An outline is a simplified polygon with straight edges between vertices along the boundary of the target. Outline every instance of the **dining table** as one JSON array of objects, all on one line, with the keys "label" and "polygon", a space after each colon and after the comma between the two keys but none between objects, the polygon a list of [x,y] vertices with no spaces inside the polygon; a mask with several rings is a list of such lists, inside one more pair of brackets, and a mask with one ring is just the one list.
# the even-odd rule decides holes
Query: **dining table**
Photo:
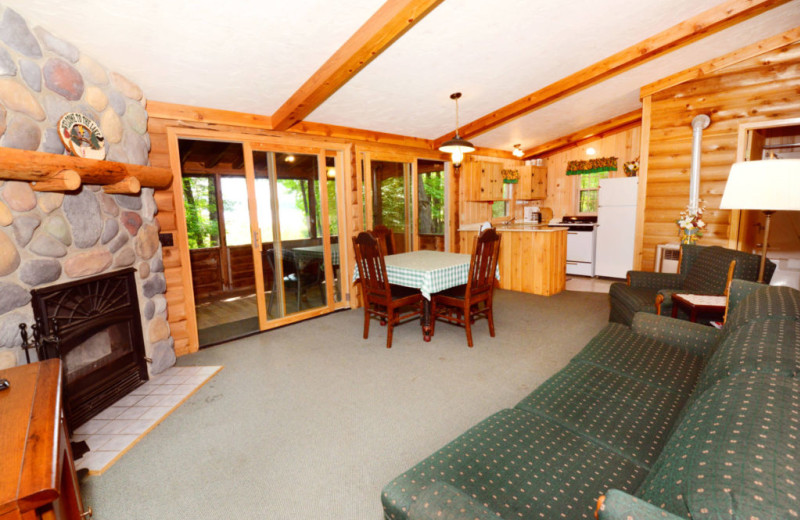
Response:
[{"label": "dining table", "polygon": [[[297,258],[302,261],[309,261],[319,259],[324,259],[324,244],[318,244],[318,245],[295,247],[292,250]],[[332,265],[338,266],[340,262],[338,244],[331,244],[331,257]]]},{"label": "dining table", "polygon": [[[468,280],[471,255],[428,250],[415,251],[384,256],[388,282],[392,284],[419,289],[423,297],[423,308],[421,320],[424,341],[430,342],[432,334],[431,298],[432,294],[460,285],[466,284]],[[358,267],[356,266],[353,280],[358,279]],[[499,269],[495,275],[499,280]]]}]

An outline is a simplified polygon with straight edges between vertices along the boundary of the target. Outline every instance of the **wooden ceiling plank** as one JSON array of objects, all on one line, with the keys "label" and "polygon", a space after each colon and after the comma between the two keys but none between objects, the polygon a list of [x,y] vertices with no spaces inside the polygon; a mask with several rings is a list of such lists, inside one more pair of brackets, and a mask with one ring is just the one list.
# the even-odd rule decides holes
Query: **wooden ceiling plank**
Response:
[{"label": "wooden ceiling plank", "polygon": [[640,97],[643,98],[676,85],[713,73],[718,70],[793,43],[800,41],[800,26],[790,30],[739,49],[720,57],[715,58],[697,66],[677,73],[644,86],[640,90]]},{"label": "wooden ceiling plank", "polygon": [[638,109],[628,113],[591,126],[524,151],[523,160],[551,154],[576,145],[588,139],[594,139],[623,128],[640,124],[642,116],[642,110]]},{"label": "wooden ceiling plank", "polygon": [[[463,138],[475,137],[532,111],[543,107],[643,63],[730,26],[786,3],[791,0],[729,0],[714,7],[619,52],[570,75],[491,113],[461,127],[460,134]],[[453,137],[456,132],[451,132],[435,140],[436,146]]]},{"label": "wooden ceiling plank", "polygon": [[389,0],[294,93],[271,117],[273,129],[286,130],[302,120],[421,19],[444,0]]},{"label": "wooden ceiling plank", "polygon": [[230,151],[232,146],[237,146],[241,148],[241,143],[226,143],[217,143],[209,146],[214,146],[217,148],[212,154],[209,158],[204,161],[204,168],[211,169],[218,165],[224,156]]}]

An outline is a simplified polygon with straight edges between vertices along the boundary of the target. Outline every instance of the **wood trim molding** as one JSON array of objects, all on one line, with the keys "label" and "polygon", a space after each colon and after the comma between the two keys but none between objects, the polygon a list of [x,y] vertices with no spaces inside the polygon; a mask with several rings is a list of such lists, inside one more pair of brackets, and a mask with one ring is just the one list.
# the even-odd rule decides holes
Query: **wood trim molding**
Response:
[{"label": "wood trim molding", "polygon": [[652,98],[649,96],[642,100],[643,104],[641,125],[640,142],[640,163],[636,214],[633,265],[633,270],[641,270],[642,266],[645,215],[647,191],[648,163],[649,155],[650,132],[652,113]]},{"label": "wood trim molding", "polygon": [[433,141],[426,139],[375,131],[304,121],[300,121],[289,129],[289,133],[296,133],[361,141],[433,150]]},{"label": "wood trim molding", "polygon": [[272,129],[271,117],[267,116],[224,110],[199,107],[148,100],[146,106],[149,117],[164,119],[170,119],[178,121],[197,122],[228,125],[253,128]]},{"label": "wood trim molding", "polygon": [[[514,119],[566,97],[643,63],[730,26],[748,19],[785,3],[790,0],[730,0],[703,12],[655,35],[570,75],[518,100],[461,127],[460,136],[466,139],[482,134]],[[437,138],[435,143],[437,147],[443,142],[453,137],[454,131]]]},{"label": "wood trim molding", "polygon": [[524,160],[540,156],[547,156],[564,150],[571,147],[578,146],[583,142],[587,140],[600,138],[615,133],[626,130],[634,126],[641,124],[642,116],[642,109],[636,110],[583,129],[573,133],[548,142],[525,151]]},{"label": "wood trim molding", "polygon": [[643,98],[685,82],[705,76],[726,67],[790,44],[800,41],[800,26],[780,34],[757,42],[720,57],[715,58],[695,67],[677,73],[644,86],[640,89],[640,97]]},{"label": "wood trim molding", "polygon": [[301,121],[363,68],[426,15],[444,0],[388,0],[377,12],[303,84],[272,116],[273,129],[286,130]]}]

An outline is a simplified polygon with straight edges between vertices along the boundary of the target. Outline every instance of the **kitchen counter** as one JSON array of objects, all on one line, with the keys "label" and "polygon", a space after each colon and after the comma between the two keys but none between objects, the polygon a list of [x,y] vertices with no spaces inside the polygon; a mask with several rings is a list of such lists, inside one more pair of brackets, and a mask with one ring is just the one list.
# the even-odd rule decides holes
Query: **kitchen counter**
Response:
[{"label": "kitchen counter", "polygon": [[[547,296],[563,291],[566,283],[566,253],[567,227],[550,227],[546,224],[519,223],[521,224],[500,225],[495,228],[501,233],[501,243],[498,264],[500,271],[500,288]],[[459,245],[461,253],[471,253],[473,241],[477,235],[481,224],[463,226],[459,228]]]},{"label": "kitchen counter", "polygon": [[[550,232],[557,231],[557,228],[551,228],[545,223],[541,223],[537,224],[533,223],[526,223],[499,224],[494,227],[499,231],[509,231],[520,232],[524,231],[533,232]],[[468,231],[479,231],[481,223],[475,224],[465,224],[458,229],[459,232]]]}]

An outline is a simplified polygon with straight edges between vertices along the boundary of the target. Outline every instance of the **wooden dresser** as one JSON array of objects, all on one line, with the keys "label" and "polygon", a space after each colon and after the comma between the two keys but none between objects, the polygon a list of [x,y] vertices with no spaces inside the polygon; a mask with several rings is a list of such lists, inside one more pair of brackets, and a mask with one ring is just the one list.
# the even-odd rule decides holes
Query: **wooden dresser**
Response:
[{"label": "wooden dresser", "polygon": [[0,391],[0,483],[0,520],[37,519],[77,520],[91,516],[91,511],[84,513],[70,446],[63,422],[61,407],[62,372],[60,359],[54,359],[0,371],[0,379],[5,378],[10,382],[10,388]]}]

